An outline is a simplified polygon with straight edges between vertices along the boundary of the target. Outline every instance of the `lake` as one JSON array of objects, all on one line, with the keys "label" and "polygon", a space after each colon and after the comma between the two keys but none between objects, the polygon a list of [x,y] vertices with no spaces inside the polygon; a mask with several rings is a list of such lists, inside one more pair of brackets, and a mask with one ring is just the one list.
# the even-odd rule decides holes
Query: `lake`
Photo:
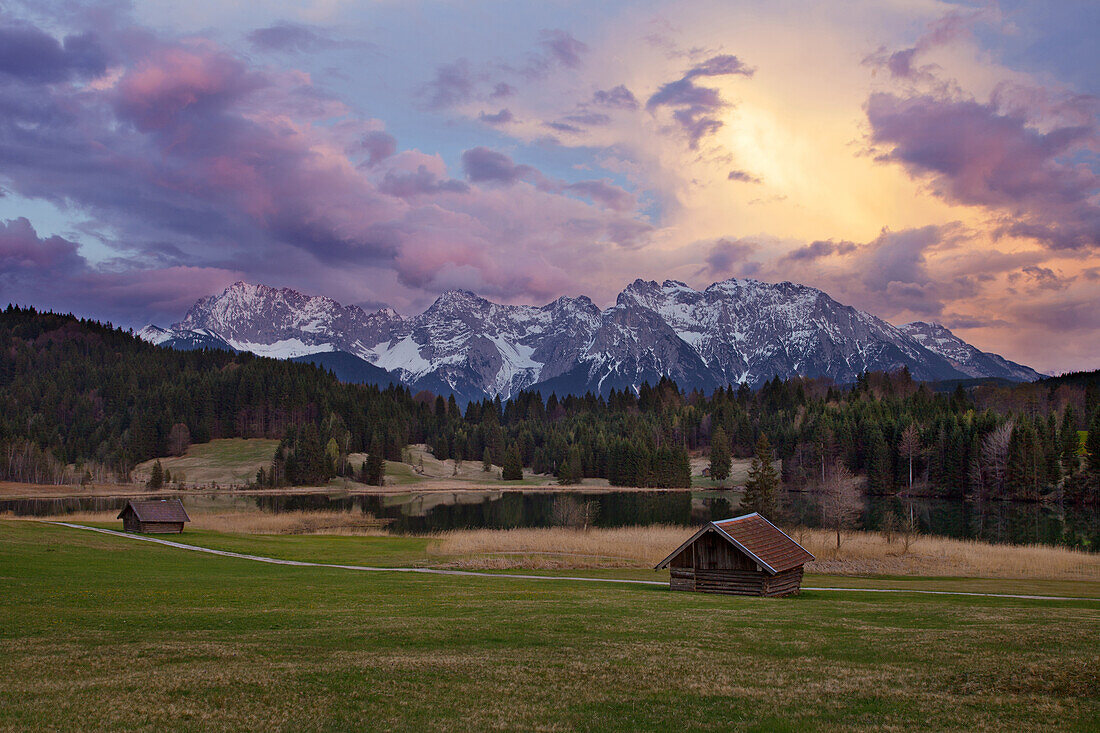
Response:
[{"label": "lake", "polygon": [[[535,527],[552,526],[554,501],[561,497],[580,502],[593,502],[598,506],[594,524],[603,527],[657,524],[697,525],[739,514],[740,492],[707,490],[681,491],[574,491],[558,492],[487,490],[481,491],[411,493],[384,496],[317,492],[271,495],[235,493],[199,492],[183,496],[184,505],[196,512],[224,510],[274,512],[305,510],[337,511],[356,510],[391,520],[390,529],[400,533],[421,533],[453,529]],[[892,510],[898,517],[912,516],[922,533],[1003,543],[1060,545],[1094,551],[1100,550],[1100,507],[1059,506],[1034,503],[1004,502],[975,503],[958,500],[920,498],[866,497],[857,527],[877,530],[885,513]],[[0,512],[20,516],[38,516],[88,511],[118,511],[125,503],[126,497],[74,497],[52,499],[0,500]],[[782,494],[782,522],[813,527],[822,525],[820,512],[813,494],[790,492]]]}]

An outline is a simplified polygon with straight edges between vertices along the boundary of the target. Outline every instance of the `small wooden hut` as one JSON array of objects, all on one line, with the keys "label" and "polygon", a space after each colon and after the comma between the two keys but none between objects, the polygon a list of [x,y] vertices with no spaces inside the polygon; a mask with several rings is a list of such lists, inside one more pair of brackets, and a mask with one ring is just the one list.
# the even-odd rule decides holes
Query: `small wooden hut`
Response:
[{"label": "small wooden hut", "polygon": [[783,596],[799,592],[803,575],[803,565],[815,558],[785,533],[758,513],[752,513],[744,516],[708,523],[662,561],[655,569],[670,568],[670,590],[765,596]]},{"label": "small wooden hut", "polygon": [[182,533],[185,522],[190,521],[179,498],[156,500],[129,500],[118,516],[123,521],[124,531],[143,533]]}]

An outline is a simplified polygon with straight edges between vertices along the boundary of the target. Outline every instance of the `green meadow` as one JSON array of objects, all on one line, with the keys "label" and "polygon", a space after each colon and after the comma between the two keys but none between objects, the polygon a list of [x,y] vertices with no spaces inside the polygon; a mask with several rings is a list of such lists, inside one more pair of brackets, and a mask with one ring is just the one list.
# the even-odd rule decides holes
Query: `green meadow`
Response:
[{"label": "green meadow", "polygon": [[[1100,601],[1060,601],[808,590],[797,597],[771,600],[679,593],[655,586],[430,575],[284,566],[221,557],[29,521],[0,521],[0,729],[279,730],[401,729],[406,730],[830,730],[881,729],[1025,730],[1038,728],[1091,731],[1100,728]],[[290,559],[383,566],[428,564],[428,540],[420,538],[232,535],[188,530],[178,540],[192,544]],[[921,586],[1026,593],[1025,582],[925,580]],[[1030,583],[1031,592],[1098,597],[1097,583]],[[815,577],[807,585],[904,585],[904,580]],[[659,574],[623,571],[628,577],[661,578]]]}]

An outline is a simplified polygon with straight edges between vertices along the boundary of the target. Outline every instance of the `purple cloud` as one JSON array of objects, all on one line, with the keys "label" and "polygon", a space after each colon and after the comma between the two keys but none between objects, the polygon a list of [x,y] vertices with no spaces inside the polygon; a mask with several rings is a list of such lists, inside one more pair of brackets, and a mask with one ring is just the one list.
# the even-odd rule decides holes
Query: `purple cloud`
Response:
[{"label": "purple cloud", "polygon": [[584,126],[603,126],[610,124],[610,117],[605,114],[595,112],[581,111],[564,117],[563,119],[571,123]]},{"label": "purple cloud", "polygon": [[490,114],[483,112],[479,114],[479,120],[487,124],[494,125],[506,124],[514,121],[514,115],[509,109],[505,108],[494,114]]},{"label": "purple cloud", "polygon": [[403,198],[444,193],[466,193],[471,189],[465,182],[454,180],[441,180],[424,165],[420,165],[415,172],[388,171],[379,187],[382,192],[386,194]]},{"label": "purple cloud", "polygon": [[848,254],[859,248],[855,243],[848,241],[835,242],[831,240],[818,240],[785,254],[782,259],[789,261],[811,261],[834,255]]},{"label": "purple cloud", "polygon": [[54,83],[76,78],[92,78],[102,75],[106,70],[108,57],[94,33],[67,36],[62,43],[52,36],[34,27],[8,27],[0,28],[0,74],[16,78],[29,83]]},{"label": "purple cloud", "polygon": [[1005,215],[1004,233],[1032,237],[1058,249],[1077,249],[1100,246],[1100,209],[1094,200],[1100,186],[1100,176],[1075,158],[1076,153],[1100,144],[1097,125],[1055,126],[1044,132],[1031,126],[1020,113],[999,111],[994,105],[925,96],[904,99],[880,92],[871,96],[866,106],[873,144],[890,147],[879,159],[899,163],[914,177],[928,177],[936,194],[951,202],[1000,209]]},{"label": "purple cloud", "polygon": [[588,50],[588,46],[575,38],[567,32],[559,29],[543,30],[540,34],[539,44],[546,50],[549,56],[567,68],[578,68],[582,63],[582,57]]},{"label": "purple cloud", "polygon": [[249,33],[247,37],[254,49],[261,51],[290,52],[309,53],[334,47],[336,43],[331,39],[304,25],[286,22],[282,22],[266,27],[257,29]]},{"label": "purple cloud", "polygon": [[646,108],[651,112],[662,106],[673,108],[673,117],[687,135],[690,147],[695,149],[703,138],[712,134],[722,127],[724,123],[714,115],[730,106],[721,96],[717,89],[699,86],[693,82],[695,78],[734,74],[751,77],[755,70],[745,66],[736,56],[722,55],[713,57],[689,70],[678,80],[664,84],[647,101]]},{"label": "purple cloud", "polygon": [[421,89],[421,95],[425,100],[426,106],[433,110],[443,110],[468,101],[473,98],[477,79],[468,60],[463,58],[449,64],[440,65],[436,70],[435,77]]},{"label": "purple cloud", "polygon": [[684,79],[690,79],[702,76],[740,75],[751,77],[756,70],[746,66],[737,56],[725,54],[713,57],[694,67],[685,74]]},{"label": "purple cloud", "polygon": [[360,143],[361,149],[368,153],[367,165],[372,167],[394,154],[397,148],[397,142],[395,137],[383,131],[371,131],[362,137]]},{"label": "purple cloud", "polygon": [[564,190],[578,194],[616,211],[631,211],[638,205],[636,196],[613,184],[608,179],[581,181],[564,186]]},{"label": "purple cloud", "polygon": [[751,183],[760,184],[762,180],[758,177],[741,170],[731,170],[728,174],[727,179],[731,181]]},{"label": "purple cloud", "polygon": [[638,102],[634,94],[627,88],[623,85],[619,85],[608,90],[597,90],[593,95],[592,103],[596,105],[613,108],[627,110],[636,110],[639,106]]},{"label": "purple cloud", "polygon": [[516,165],[510,157],[504,154],[485,147],[477,147],[465,151],[462,155],[462,164],[467,179],[475,183],[484,182],[504,183],[509,185],[530,176],[538,171],[532,167],[525,165]]},{"label": "purple cloud", "polygon": [[755,273],[757,269],[756,263],[750,262],[749,258],[758,250],[758,245],[748,241],[723,238],[714,242],[705,258],[706,265],[698,271],[696,275],[706,275],[710,277],[720,277],[732,274],[736,268],[739,274],[745,275]]}]

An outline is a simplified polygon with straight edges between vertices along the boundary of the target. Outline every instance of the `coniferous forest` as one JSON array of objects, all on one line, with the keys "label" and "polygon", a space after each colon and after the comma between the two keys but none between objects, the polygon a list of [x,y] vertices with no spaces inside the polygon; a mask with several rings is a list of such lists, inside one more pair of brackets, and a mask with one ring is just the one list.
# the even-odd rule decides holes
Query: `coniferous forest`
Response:
[{"label": "coniferous forest", "polygon": [[793,489],[822,482],[828,467],[839,466],[861,478],[866,493],[886,494],[902,491],[951,498],[1038,500],[1054,496],[1071,502],[1098,503],[1100,494],[1100,373],[1075,374],[1022,385],[973,384],[944,391],[912,381],[907,372],[865,374],[852,386],[811,379],[773,380],[756,391],[736,385],[707,394],[681,391],[671,380],[605,395],[560,396],[525,392],[506,402],[485,400],[460,406],[453,397],[341,383],[331,373],[311,365],[219,351],[174,351],[152,346],[108,324],[9,306],[0,316],[0,479],[44,483],[108,476],[125,480],[137,462],[182,452],[188,445],[226,437],[262,437],[282,439],[273,466],[257,479],[267,484],[319,484],[338,474],[363,476],[367,468],[345,460],[349,453],[368,453],[375,475],[381,459],[400,460],[406,444],[427,443],[437,458],[493,463],[557,476],[566,484],[588,477],[605,477],[612,485],[671,488],[691,486],[690,455],[710,455],[712,464],[728,473],[726,457],[752,458],[763,444],[781,462],[783,485]]}]

